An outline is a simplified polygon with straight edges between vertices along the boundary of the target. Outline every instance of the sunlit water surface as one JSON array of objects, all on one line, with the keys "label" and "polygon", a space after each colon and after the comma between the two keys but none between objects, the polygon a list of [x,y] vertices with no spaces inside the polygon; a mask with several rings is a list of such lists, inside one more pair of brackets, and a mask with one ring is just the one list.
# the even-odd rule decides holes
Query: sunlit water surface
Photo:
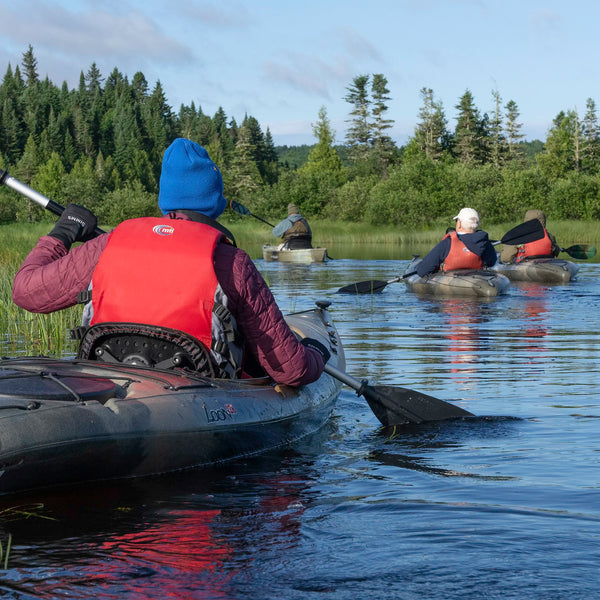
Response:
[{"label": "sunlit water surface", "polygon": [[341,394],[331,423],[317,436],[284,452],[217,469],[0,500],[0,544],[12,543],[5,570],[0,571],[1,598],[43,598],[386,599],[587,599],[600,597],[600,410],[598,394],[600,379],[600,264],[583,264],[577,281],[564,286],[514,285],[507,295],[491,301],[424,299],[409,293],[402,283],[391,284],[377,296],[347,296],[334,293],[341,285],[372,278],[387,280],[402,273],[408,260],[337,260],[322,265],[288,266],[256,260],[285,312],[309,308],[319,299],[332,300],[331,312],[345,344],[348,372],[358,378],[415,389],[455,403],[479,416],[475,419],[383,431],[363,399],[347,388]]}]

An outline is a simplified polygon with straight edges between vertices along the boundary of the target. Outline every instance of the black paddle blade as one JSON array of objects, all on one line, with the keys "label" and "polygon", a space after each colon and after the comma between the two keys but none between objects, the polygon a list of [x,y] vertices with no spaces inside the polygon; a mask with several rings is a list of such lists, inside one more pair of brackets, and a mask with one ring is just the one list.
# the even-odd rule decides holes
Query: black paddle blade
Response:
[{"label": "black paddle blade", "polygon": [[519,245],[533,242],[543,238],[544,236],[544,228],[538,219],[533,219],[522,223],[510,230],[501,238],[500,243],[512,245]]},{"label": "black paddle blade", "polygon": [[250,210],[241,204],[233,200],[230,201],[230,206],[233,211],[239,213],[237,214],[246,215],[250,215]]},{"label": "black paddle blade", "polygon": [[591,258],[596,255],[596,248],[591,245],[574,245],[564,249],[560,248],[562,252],[566,252],[570,256],[574,258],[583,260]]},{"label": "black paddle blade", "polygon": [[359,294],[380,293],[388,285],[388,281],[374,280],[364,281],[350,284],[338,289],[337,293],[352,294]]},{"label": "black paddle blade", "polygon": [[364,385],[361,391],[378,420],[385,426],[401,425],[411,423],[421,423],[427,421],[435,421],[465,417],[474,417],[472,413],[461,408],[420,392],[404,388],[392,386],[372,386]]}]

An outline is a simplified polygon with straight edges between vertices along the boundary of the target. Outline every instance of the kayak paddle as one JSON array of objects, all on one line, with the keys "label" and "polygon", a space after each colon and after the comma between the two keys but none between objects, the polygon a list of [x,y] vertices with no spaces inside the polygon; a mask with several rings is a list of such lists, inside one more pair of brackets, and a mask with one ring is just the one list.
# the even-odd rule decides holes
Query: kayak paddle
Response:
[{"label": "kayak paddle", "polygon": [[[18,192],[29,199],[33,201],[50,212],[58,216],[62,215],[65,209],[64,207],[31,188],[8,174],[8,172],[0,168],[0,185],[5,185]],[[106,232],[96,226],[95,232],[97,236]]]},{"label": "kayak paddle", "polygon": [[410,423],[418,424],[423,422],[475,416],[467,410],[425,394],[405,388],[392,386],[370,386],[366,380],[360,381],[327,363],[324,369],[327,373],[355,390],[359,396],[363,396],[367,401],[371,409],[377,418],[385,427]]},{"label": "kayak paddle", "polygon": [[591,258],[595,256],[596,252],[596,248],[591,245],[583,244],[585,245],[573,245],[566,248],[561,248],[560,251],[565,252],[575,259],[579,259],[583,260]]},{"label": "kayak paddle", "polygon": [[235,201],[231,200],[230,202],[230,206],[234,212],[236,212],[241,215],[247,216],[251,216],[260,221],[272,227],[276,227],[275,226],[258,216],[253,214],[248,208],[241,204]]},{"label": "kayak paddle", "polygon": [[[504,244],[517,245],[529,243],[541,239],[544,235],[544,229],[539,220],[535,219],[520,224],[510,230],[499,241],[492,241],[492,245]],[[381,292],[388,284],[398,282],[417,273],[414,271],[386,281],[378,280],[368,280],[347,285],[337,290],[337,293],[368,294]]]}]

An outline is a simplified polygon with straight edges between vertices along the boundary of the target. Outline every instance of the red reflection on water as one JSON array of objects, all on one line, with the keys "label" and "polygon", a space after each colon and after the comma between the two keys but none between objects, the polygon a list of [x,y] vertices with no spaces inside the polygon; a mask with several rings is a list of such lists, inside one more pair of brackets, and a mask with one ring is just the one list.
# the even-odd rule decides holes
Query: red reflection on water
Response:
[{"label": "red reflection on water", "polygon": [[441,312],[448,316],[444,337],[449,343],[447,347],[451,356],[448,362],[452,365],[449,372],[461,375],[461,378],[456,378],[459,382],[463,383],[469,380],[469,376],[477,372],[479,365],[479,357],[481,344],[480,325],[483,320],[480,307],[474,303],[465,303],[462,299],[448,298],[441,306]]}]

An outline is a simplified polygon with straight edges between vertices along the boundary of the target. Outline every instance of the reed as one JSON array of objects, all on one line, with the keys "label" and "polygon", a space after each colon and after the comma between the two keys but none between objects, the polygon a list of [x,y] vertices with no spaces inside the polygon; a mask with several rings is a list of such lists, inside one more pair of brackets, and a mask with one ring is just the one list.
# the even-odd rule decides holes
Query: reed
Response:
[{"label": "reed", "polygon": [[20,265],[39,237],[48,232],[48,224],[37,224],[33,225],[16,224],[0,226],[0,235],[3,241],[0,251],[0,335],[0,356],[33,355],[62,356],[66,354],[76,354],[77,343],[69,339],[68,331],[80,324],[82,307],[78,306],[47,315],[30,313],[16,306],[12,301],[12,285],[14,276]]}]

